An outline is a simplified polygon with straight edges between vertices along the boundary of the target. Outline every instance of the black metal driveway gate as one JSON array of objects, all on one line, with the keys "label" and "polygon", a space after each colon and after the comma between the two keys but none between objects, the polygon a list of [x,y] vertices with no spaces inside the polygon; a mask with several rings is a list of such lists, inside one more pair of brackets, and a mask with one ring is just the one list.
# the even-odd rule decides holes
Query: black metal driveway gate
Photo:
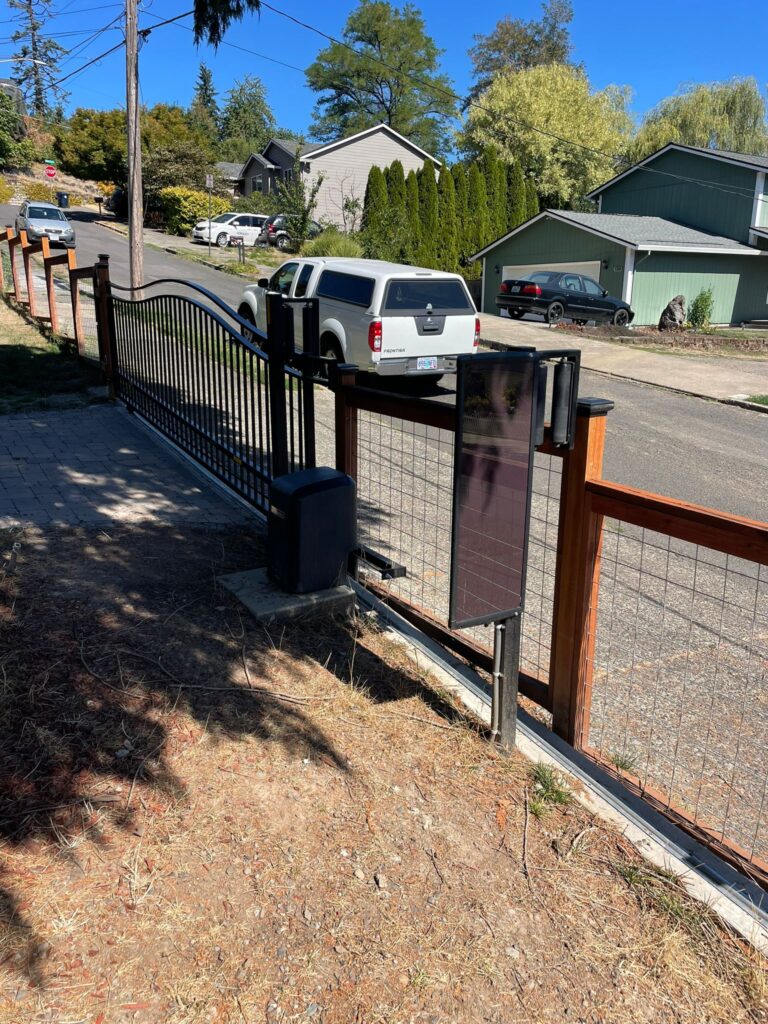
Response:
[{"label": "black metal driveway gate", "polygon": [[[112,394],[202,466],[263,513],[268,509],[269,485],[274,476],[315,465],[313,376],[311,354],[316,352],[317,310],[308,301],[304,319],[305,355],[293,356],[293,311],[280,295],[269,295],[268,332],[264,335],[208,290],[191,282],[163,279],[132,289],[110,283],[108,261],[102,257],[96,267],[98,327],[105,374]],[[193,298],[182,293],[191,289]]]}]

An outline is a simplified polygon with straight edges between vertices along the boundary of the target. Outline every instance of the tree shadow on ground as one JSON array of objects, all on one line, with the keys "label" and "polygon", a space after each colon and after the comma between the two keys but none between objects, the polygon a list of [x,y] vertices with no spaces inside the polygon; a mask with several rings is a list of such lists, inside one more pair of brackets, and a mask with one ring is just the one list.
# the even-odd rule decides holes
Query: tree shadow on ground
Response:
[{"label": "tree shadow on ground", "polygon": [[[405,700],[417,693],[447,718],[452,710],[425,687],[416,670],[392,668],[361,642],[356,623],[310,621],[268,630],[252,620],[216,581],[221,574],[264,564],[260,534],[243,526],[216,531],[146,524],[105,529],[11,530],[0,533],[0,567],[16,541],[22,545],[14,573],[0,573],[0,843],[8,850],[49,851],[79,867],[77,847],[84,842],[105,850],[115,829],[130,833],[136,826],[140,791],[171,807],[189,800],[184,780],[173,769],[171,756],[184,722],[192,719],[215,742],[254,738],[297,759],[319,759],[343,774],[350,770],[345,758],[302,705],[275,697],[285,665],[304,678],[326,669],[378,702]],[[0,965],[38,985],[43,985],[47,941],[25,917],[16,861],[11,857],[0,873]]]}]

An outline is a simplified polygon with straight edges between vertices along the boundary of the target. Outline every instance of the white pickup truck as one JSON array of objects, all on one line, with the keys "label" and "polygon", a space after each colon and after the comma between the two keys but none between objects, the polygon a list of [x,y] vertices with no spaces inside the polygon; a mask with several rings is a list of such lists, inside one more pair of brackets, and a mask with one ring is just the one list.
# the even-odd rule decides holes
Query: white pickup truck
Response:
[{"label": "white pickup truck", "polygon": [[[263,279],[245,289],[238,312],[262,331],[266,331],[266,292],[276,290],[291,298],[319,298],[320,355],[357,365],[361,371],[387,375],[427,377],[432,382],[455,367],[456,356],[476,352],[481,327],[472,298],[461,275],[374,260],[319,258],[293,258],[279,267],[269,280]],[[294,331],[297,350],[302,349],[302,320],[300,303],[294,309]]]}]

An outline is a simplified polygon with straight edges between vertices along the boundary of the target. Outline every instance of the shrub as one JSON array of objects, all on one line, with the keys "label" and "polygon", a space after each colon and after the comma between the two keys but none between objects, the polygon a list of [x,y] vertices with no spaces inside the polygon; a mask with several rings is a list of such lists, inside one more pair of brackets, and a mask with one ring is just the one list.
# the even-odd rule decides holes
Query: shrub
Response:
[{"label": "shrub", "polygon": [[[51,185],[46,184],[39,182],[27,183],[22,181],[21,188],[26,199],[47,202],[51,202],[52,190]],[[53,194],[55,198],[55,186],[54,186]]]},{"label": "shrub", "polygon": [[701,290],[691,303],[688,312],[688,320],[691,326],[696,329],[708,328],[710,324],[714,306],[713,288],[709,287]]},{"label": "shrub", "polygon": [[302,249],[302,254],[306,256],[323,257],[345,257],[358,258],[363,255],[362,247],[357,237],[353,235],[343,234],[335,227],[329,227],[315,238],[306,242]]},{"label": "shrub", "polygon": [[[168,231],[178,235],[183,235],[190,232],[196,222],[209,218],[209,198],[207,192],[194,190],[186,187],[164,187],[159,194],[160,203]],[[231,209],[232,202],[213,195],[211,199],[210,211],[212,216],[227,212]]]},{"label": "shrub", "polygon": [[4,177],[0,177],[0,203],[4,204],[9,203],[14,193],[14,188],[8,183]]}]

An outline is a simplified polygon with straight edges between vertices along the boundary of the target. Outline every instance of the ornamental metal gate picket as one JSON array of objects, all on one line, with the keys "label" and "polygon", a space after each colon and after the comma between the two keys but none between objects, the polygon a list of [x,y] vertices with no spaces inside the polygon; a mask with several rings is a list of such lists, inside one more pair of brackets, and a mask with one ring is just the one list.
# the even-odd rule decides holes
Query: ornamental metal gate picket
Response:
[{"label": "ornamental metal gate picket", "polygon": [[108,261],[102,257],[96,268],[98,325],[104,372],[113,395],[203,467],[261,512],[267,512],[270,483],[276,476],[315,465],[313,377],[310,356],[316,349],[317,308],[313,299],[306,302],[304,320],[305,353],[294,354],[292,307],[279,295],[269,295],[268,334],[262,333],[206,288],[189,282],[163,278],[133,290],[110,282]]}]

